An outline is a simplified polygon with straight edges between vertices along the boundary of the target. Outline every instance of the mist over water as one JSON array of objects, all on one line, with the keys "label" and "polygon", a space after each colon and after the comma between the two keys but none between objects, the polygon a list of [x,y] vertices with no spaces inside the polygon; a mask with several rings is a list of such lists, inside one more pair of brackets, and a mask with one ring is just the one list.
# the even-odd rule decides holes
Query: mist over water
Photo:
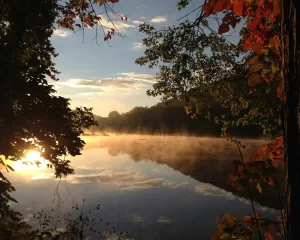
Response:
[{"label": "mist over water", "polygon": [[[232,143],[220,138],[208,138],[177,136],[123,135],[112,135],[108,136],[88,136],[82,137],[87,143],[81,156],[70,159],[75,170],[75,174],[59,181],[53,177],[53,172],[47,168],[33,169],[21,169],[9,176],[17,190],[14,194],[15,198],[21,200],[15,207],[24,213],[26,220],[31,222],[33,213],[41,209],[54,209],[59,212],[72,211],[71,204],[81,205],[82,198],[86,199],[86,209],[101,203],[101,217],[118,228],[127,230],[134,239],[187,239],[192,238],[209,239],[210,233],[216,229],[216,215],[230,213],[240,216],[252,214],[247,191],[236,191],[227,182],[227,176],[234,169],[233,161],[240,159],[237,147]],[[277,214],[277,195],[271,190],[266,189],[267,198],[263,198],[258,194],[254,194],[257,210],[267,216],[273,216]],[[257,140],[245,139],[241,141],[246,147],[243,151],[244,158],[248,159],[265,140]]]}]

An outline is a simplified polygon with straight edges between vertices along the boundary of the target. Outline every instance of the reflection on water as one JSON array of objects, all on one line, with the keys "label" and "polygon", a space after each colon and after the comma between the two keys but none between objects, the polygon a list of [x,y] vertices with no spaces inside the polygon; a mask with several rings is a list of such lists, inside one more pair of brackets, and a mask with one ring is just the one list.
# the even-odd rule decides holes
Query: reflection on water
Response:
[{"label": "reflection on water", "polygon": [[[247,199],[248,192],[237,192],[227,184],[227,175],[233,169],[232,161],[238,159],[238,153],[236,147],[223,139],[196,138],[192,137],[116,136],[108,137],[86,137],[87,144],[82,155],[71,160],[76,173],[61,182],[57,193],[58,180],[53,178],[53,172],[47,168],[33,169],[23,169],[9,176],[18,191],[14,195],[19,201],[17,208],[23,212],[28,221],[32,221],[32,213],[41,209],[59,208],[63,211],[70,210],[71,204],[80,204],[84,197],[88,208],[100,203],[102,208],[101,217],[110,222],[120,229],[127,229],[135,239],[187,239],[192,238],[209,239],[211,232],[216,229],[215,218],[217,214],[233,213],[241,216],[252,213]],[[265,190],[268,197],[266,201],[260,195],[255,195],[256,200],[264,205],[256,204],[258,211],[262,211],[267,216],[273,216],[277,212],[270,208],[278,206],[276,195],[272,190]],[[263,141],[259,140],[243,140],[247,147],[244,152],[245,158],[249,157]]]}]

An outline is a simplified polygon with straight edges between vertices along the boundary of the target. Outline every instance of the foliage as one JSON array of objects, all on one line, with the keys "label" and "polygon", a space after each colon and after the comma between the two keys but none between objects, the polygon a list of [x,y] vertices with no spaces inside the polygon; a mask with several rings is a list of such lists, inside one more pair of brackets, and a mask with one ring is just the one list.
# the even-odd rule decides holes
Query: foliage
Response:
[{"label": "foliage", "polygon": [[[186,111],[196,118],[197,114],[208,114],[208,118],[213,107],[217,105],[224,109],[218,116],[214,116],[217,123],[221,123],[224,134],[228,133],[228,129],[239,126],[252,125],[257,125],[263,128],[265,136],[272,138],[277,137],[281,133],[280,122],[279,116],[280,110],[280,101],[276,96],[275,90],[277,86],[276,83],[263,83],[258,86],[250,87],[247,84],[247,69],[239,60],[241,53],[238,46],[231,44],[213,32],[202,31],[191,22],[186,21],[181,23],[177,26],[159,30],[147,24],[140,25],[140,31],[147,36],[142,42],[147,48],[143,56],[136,60],[136,64],[147,65],[151,68],[158,66],[160,71],[157,77],[157,83],[153,84],[153,89],[147,91],[148,95],[153,96],[161,96],[164,101],[174,98],[186,103]],[[197,107],[196,114],[190,108],[194,103]],[[263,96],[268,93],[269,95],[268,100]]]},{"label": "foliage", "polygon": [[221,216],[217,216],[218,229],[217,232],[213,232],[211,239],[214,240],[237,239],[244,240],[249,240],[253,239],[253,237],[257,235],[257,230],[255,225],[256,219],[258,220],[260,229],[264,231],[264,240],[275,240],[276,233],[281,237],[281,226],[280,222],[275,222],[268,219],[262,217],[260,214],[256,213],[256,215],[242,217],[244,218],[240,220],[234,215],[230,214],[226,214]]},{"label": "foliage", "polygon": [[[119,16],[122,20],[127,21],[127,17],[118,14],[114,9],[112,5],[120,1],[118,0],[69,0],[65,1],[60,5],[61,1],[56,0],[53,5],[53,9],[58,13],[56,21],[59,27],[66,28],[70,30],[84,30],[84,28],[92,28],[96,27],[96,41],[97,39],[97,25],[100,25],[104,35],[104,41],[108,41],[115,33],[119,34],[118,31],[110,17],[110,13],[111,14]],[[101,8],[102,12],[106,13],[106,17],[109,19],[105,23],[105,17],[100,14],[96,12],[96,7]],[[110,26],[113,25],[113,27]]]},{"label": "foliage", "polygon": [[[50,162],[49,166],[54,167],[56,178],[75,172],[70,166],[70,161],[64,158],[69,155],[74,156],[79,155],[85,143],[80,138],[84,128],[89,128],[96,123],[90,108],[81,107],[72,110],[68,99],[56,95],[53,86],[48,83],[48,79],[57,80],[57,73],[52,58],[57,56],[50,40],[53,31],[56,14],[52,7],[53,1],[0,1],[2,7],[0,25],[0,49],[1,55],[0,59],[2,80],[0,84],[0,106],[1,110],[0,121],[1,136],[0,141],[0,165],[5,167],[7,171],[13,171],[12,167],[8,165],[8,161],[18,161],[29,151],[34,149],[40,152],[42,157]],[[13,215],[9,206],[9,201],[16,201],[8,194],[15,189],[1,171],[0,180],[0,219],[7,217],[14,219]]]},{"label": "foliage", "polygon": [[[171,99],[166,102],[162,102],[150,107],[136,107],[125,113],[120,114],[115,111],[111,112],[107,118],[98,116],[95,117],[98,122],[98,126],[90,128],[92,132],[109,132],[155,134],[166,134],[170,135],[177,134],[195,135],[204,136],[219,136],[221,132],[221,126],[215,123],[213,119],[207,119],[205,114],[198,114],[197,120],[193,119],[185,113],[183,103],[175,99]],[[263,134],[261,128],[256,125],[250,125],[248,126],[240,126],[230,131],[230,134],[241,137],[261,137]],[[219,116],[220,112],[229,116],[230,112],[215,104],[210,109],[210,111],[212,116]],[[235,119],[232,116],[231,119]]]},{"label": "foliage", "polygon": [[[33,214],[33,218],[36,226],[32,222],[32,226],[23,222],[19,219],[17,219],[18,227],[12,226],[13,231],[8,233],[10,235],[2,235],[10,239],[22,240],[33,239],[41,240],[70,239],[79,240],[84,239],[87,237],[93,237],[93,239],[97,239],[104,240],[114,238],[121,240],[122,239],[129,239],[128,231],[117,231],[116,227],[105,221],[100,216],[100,204],[88,210],[86,210],[84,205],[85,201],[84,198],[81,206],[76,205],[72,207],[72,211],[64,214],[62,213],[58,214],[52,209],[48,212],[42,210]],[[96,218],[92,217],[96,215]],[[1,223],[3,224],[3,219]]]},{"label": "foliage", "polygon": [[224,14],[218,32],[222,34],[230,30],[229,26],[235,28],[235,23],[244,18],[245,28],[240,33],[242,36],[242,46],[245,51],[251,50],[256,54],[247,63],[252,66],[249,69],[251,74],[249,78],[249,85],[254,85],[262,82],[262,79],[268,83],[274,79],[278,79],[278,85],[277,92],[279,97],[282,98],[282,82],[283,80],[280,72],[279,47],[280,46],[279,27],[280,0],[262,0],[256,1],[232,0],[208,0],[202,7],[204,13],[207,16],[221,12]]}]

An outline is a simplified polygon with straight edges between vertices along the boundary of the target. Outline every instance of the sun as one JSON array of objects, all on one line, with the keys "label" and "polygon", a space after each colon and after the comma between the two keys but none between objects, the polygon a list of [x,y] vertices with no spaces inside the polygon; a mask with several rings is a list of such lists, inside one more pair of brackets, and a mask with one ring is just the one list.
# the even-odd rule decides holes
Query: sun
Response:
[{"label": "sun", "polygon": [[33,150],[31,150],[27,152],[23,158],[18,161],[11,163],[11,165],[15,170],[22,171],[29,171],[34,170],[43,169],[47,168],[47,163],[50,163],[41,157],[41,153],[39,151]]},{"label": "sun", "polygon": [[30,161],[37,161],[41,159],[40,152],[32,150],[32,151],[27,152],[25,159],[25,160]]}]

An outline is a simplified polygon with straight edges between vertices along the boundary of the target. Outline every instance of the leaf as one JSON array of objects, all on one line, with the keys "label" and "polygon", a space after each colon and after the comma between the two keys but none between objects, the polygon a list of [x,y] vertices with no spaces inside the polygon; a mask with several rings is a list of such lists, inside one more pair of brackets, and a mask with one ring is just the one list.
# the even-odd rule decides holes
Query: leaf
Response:
[{"label": "leaf", "polygon": [[216,13],[219,12],[223,11],[225,7],[225,4],[226,0],[219,0],[219,1],[215,3],[213,11]]},{"label": "leaf", "polygon": [[245,226],[250,227],[253,225],[253,221],[251,216],[245,216],[243,219]]},{"label": "leaf", "polygon": [[214,2],[215,1],[210,1],[208,2],[202,6],[202,10],[203,10],[206,16],[208,16],[213,12]]},{"label": "leaf", "polygon": [[260,183],[258,181],[256,185],[256,189],[261,195],[262,191],[262,188]]},{"label": "leaf", "polygon": [[244,0],[234,0],[233,3],[233,11],[236,16],[241,16],[243,15],[244,5]]},{"label": "leaf", "polygon": [[273,176],[269,177],[269,179],[268,184],[272,186],[273,186],[277,185],[275,184],[275,180]]},{"label": "leaf", "polygon": [[264,233],[264,239],[267,240],[276,240],[276,239],[273,233],[269,232],[265,232],[267,233]]},{"label": "leaf", "polygon": [[217,233],[216,232],[212,232],[211,235],[211,240],[217,240],[218,238],[217,237]]},{"label": "leaf", "polygon": [[229,31],[229,25],[228,25],[224,23],[222,23],[219,27],[218,33],[221,34],[225,33]]},{"label": "leaf", "polygon": [[250,65],[249,71],[252,72],[257,72],[261,69],[262,65],[261,63],[256,63],[258,64],[255,64],[251,66]]},{"label": "leaf", "polygon": [[251,47],[256,54],[260,54],[263,48],[263,45],[259,43],[253,43],[252,42]]},{"label": "leaf", "polygon": [[252,73],[250,77],[248,79],[248,85],[250,86],[254,86],[259,83],[261,83],[261,78],[259,74],[257,73]]},{"label": "leaf", "polygon": [[231,17],[230,22],[230,26],[231,24],[232,28],[235,28],[236,25],[238,20],[234,17]]},{"label": "leaf", "polygon": [[248,65],[252,65],[257,63],[259,59],[259,56],[257,55],[249,59],[246,63]]},{"label": "leaf", "polygon": [[259,18],[255,18],[248,24],[248,28],[253,31],[256,30],[260,23],[260,19]]},{"label": "leaf", "polygon": [[11,171],[15,171],[10,165],[6,165],[8,169],[9,168]]}]

